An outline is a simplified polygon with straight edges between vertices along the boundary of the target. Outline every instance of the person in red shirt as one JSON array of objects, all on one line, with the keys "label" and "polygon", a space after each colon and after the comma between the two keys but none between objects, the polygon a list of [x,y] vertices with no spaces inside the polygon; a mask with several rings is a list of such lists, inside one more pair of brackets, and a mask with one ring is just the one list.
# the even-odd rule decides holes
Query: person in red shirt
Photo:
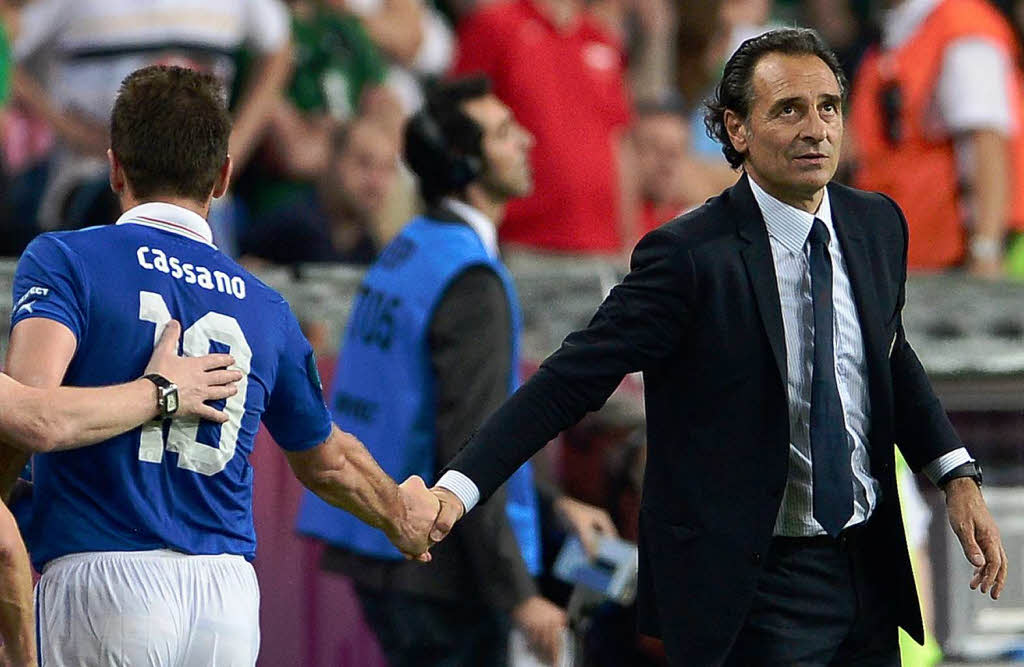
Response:
[{"label": "person in red shirt", "polygon": [[702,203],[736,181],[738,174],[722,159],[709,159],[695,153],[693,149],[689,115],[681,98],[671,95],[660,101],[638,102],[631,132],[632,143],[636,159],[636,178],[640,194],[638,214],[639,231],[641,236]]},{"label": "person in red shirt", "polygon": [[457,29],[458,43],[454,67],[454,74],[485,73],[494,83],[496,93],[536,140],[531,156],[535,186],[531,196],[511,201],[499,235],[502,242],[544,251],[615,254],[634,239],[631,222],[633,209],[628,184],[632,179],[621,171],[622,134],[630,119],[630,105],[624,77],[625,65],[621,47],[585,10],[582,0],[503,0],[482,6],[462,20]]}]

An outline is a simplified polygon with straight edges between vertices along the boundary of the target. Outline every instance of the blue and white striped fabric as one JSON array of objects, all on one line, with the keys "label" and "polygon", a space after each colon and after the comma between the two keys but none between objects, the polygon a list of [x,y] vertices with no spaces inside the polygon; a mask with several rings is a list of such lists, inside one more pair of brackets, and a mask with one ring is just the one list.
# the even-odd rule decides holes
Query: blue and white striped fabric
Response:
[{"label": "blue and white striped fabric", "polygon": [[[813,313],[807,241],[815,216],[784,203],[768,194],[750,178],[750,185],[766,224],[776,272],[786,343],[790,437],[789,477],[775,526],[775,534],[785,536],[812,536],[826,534],[813,516],[813,493],[809,417],[813,355]],[[867,434],[870,422],[870,403],[867,384],[867,370],[862,336],[845,261],[835,233],[827,188],[817,214],[830,233],[829,251],[833,267],[834,342],[836,377],[843,409],[854,484],[854,512],[846,526],[856,525],[868,519],[878,502],[880,485],[870,474]],[[949,470],[972,459],[964,447],[934,460],[924,470],[933,482]]]},{"label": "blue and white striped fabric", "polygon": [[[810,536],[826,533],[813,517],[813,492],[809,418],[813,353],[813,311],[806,241],[815,216],[772,198],[750,178],[750,185],[766,223],[775,267],[786,341],[790,434],[789,478],[775,526],[775,535]],[[878,502],[879,483],[871,477],[867,446],[870,406],[867,384],[867,371],[862,336],[845,262],[834,230],[827,189],[817,215],[825,225],[830,235],[829,251],[833,268],[834,341],[836,378],[843,407],[854,485],[854,511],[847,526],[865,522]]]}]

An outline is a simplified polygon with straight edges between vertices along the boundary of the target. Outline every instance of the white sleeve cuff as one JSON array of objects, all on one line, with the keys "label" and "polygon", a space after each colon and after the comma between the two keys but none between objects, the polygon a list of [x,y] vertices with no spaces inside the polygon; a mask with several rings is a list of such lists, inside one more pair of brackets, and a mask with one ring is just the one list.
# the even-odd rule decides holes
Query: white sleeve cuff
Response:
[{"label": "white sleeve cuff", "polygon": [[464,474],[456,470],[448,470],[441,477],[436,484],[436,486],[442,487],[452,492],[463,503],[466,513],[473,509],[479,501],[480,495],[479,490],[475,483]]},{"label": "white sleeve cuff", "polygon": [[951,470],[966,463],[973,462],[975,459],[971,457],[966,448],[962,447],[945,454],[937,458],[924,467],[923,471],[934,485],[947,473]]}]

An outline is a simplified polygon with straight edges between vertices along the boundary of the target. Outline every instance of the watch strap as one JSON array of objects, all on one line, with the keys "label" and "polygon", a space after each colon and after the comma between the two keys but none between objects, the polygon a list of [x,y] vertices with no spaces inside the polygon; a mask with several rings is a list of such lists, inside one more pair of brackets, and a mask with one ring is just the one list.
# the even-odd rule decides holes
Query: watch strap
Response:
[{"label": "watch strap", "polygon": [[980,487],[982,483],[982,476],[980,468],[976,462],[972,461],[957,466],[946,473],[938,480],[937,485],[941,489],[951,480],[963,477],[971,477]]}]

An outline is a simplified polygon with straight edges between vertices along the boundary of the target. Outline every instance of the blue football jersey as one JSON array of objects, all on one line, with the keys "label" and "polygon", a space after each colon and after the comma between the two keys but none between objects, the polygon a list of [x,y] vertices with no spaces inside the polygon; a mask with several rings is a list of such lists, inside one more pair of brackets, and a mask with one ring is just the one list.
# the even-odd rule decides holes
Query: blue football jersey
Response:
[{"label": "blue football jersey", "polygon": [[45,317],[66,325],[77,337],[77,349],[63,382],[70,386],[102,386],[130,381],[141,376],[163,327],[172,317],[182,323],[182,353],[193,357],[212,352],[230,352],[245,375],[237,394],[220,404],[231,419],[223,425],[203,421],[175,419],[166,423],[154,422],[89,448],[35,456],[33,518],[26,535],[36,568],[65,554],[93,551],[133,551],[165,548],[191,554],[239,554],[251,559],[255,554],[250,456],[261,418],[281,448],[296,451],[316,446],[328,437],[331,427],[312,350],[284,298],[216,249],[172,222],[137,217],[138,224],[121,224],[70,232],[44,234],[33,241],[22,256],[15,276],[12,327],[28,317]]}]

